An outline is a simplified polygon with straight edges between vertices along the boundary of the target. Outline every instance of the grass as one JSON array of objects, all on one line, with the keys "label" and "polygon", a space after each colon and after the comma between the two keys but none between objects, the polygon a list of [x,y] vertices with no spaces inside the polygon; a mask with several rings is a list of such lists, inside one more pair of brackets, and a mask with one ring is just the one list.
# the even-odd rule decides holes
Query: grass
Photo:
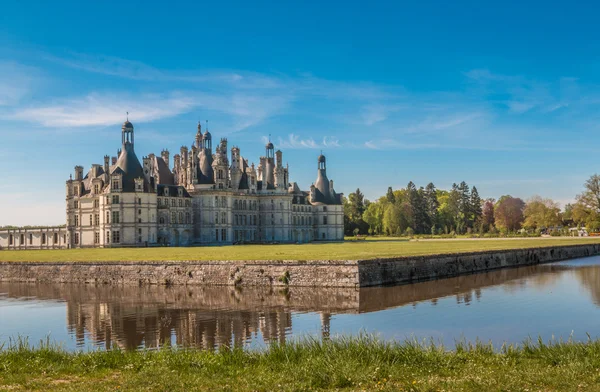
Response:
[{"label": "grass", "polygon": [[332,390],[435,391],[600,391],[600,341],[543,343],[529,341],[519,346],[505,346],[499,351],[486,344],[459,344],[454,352],[433,344],[413,342],[387,343],[368,336],[321,341],[309,339],[284,345],[274,345],[263,351],[225,350],[214,352],[168,348],[154,351],[102,351],[69,353],[47,343],[34,348],[22,340],[13,343],[0,352],[0,391],[139,391],[271,391],[275,390],[294,391]]},{"label": "grass", "polygon": [[57,262],[74,261],[72,262],[117,261],[212,260],[312,260],[316,259],[341,260],[369,259],[390,257],[426,255],[543,247],[549,246],[600,243],[600,238],[535,238],[531,239],[447,240],[424,241],[382,240],[358,241],[334,243],[324,243],[277,245],[246,245],[191,247],[132,248],[48,250],[38,250],[0,251],[0,261],[17,262],[38,261]]}]

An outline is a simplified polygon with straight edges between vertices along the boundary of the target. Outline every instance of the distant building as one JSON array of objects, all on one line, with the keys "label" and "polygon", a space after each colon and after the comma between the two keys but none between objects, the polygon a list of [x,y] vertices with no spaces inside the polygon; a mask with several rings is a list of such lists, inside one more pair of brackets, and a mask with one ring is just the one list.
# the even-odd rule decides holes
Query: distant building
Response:
[{"label": "distant building", "polygon": [[134,150],[134,126],[127,120],[122,127],[122,145],[117,157],[104,156],[103,164],[94,164],[84,176],[83,166],[76,166],[74,174],[66,183],[66,227],[53,227],[41,229],[18,229],[0,230],[0,249],[76,248],[89,247],[152,246],[157,245],[183,246],[209,244],[332,241],[343,240],[343,216],[342,195],[335,192],[332,181],[327,178],[325,155],[318,156],[317,179],[308,191],[302,191],[295,182],[289,182],[289,167],[283,166],[282,153],[269,141],[257,167],[241,156],[239,147],[231,148],[229,156],[227,139],[222,139],[213,153],[211,135],[207,129],[203,134],[199,123],[192,148],[181,147],[179,154],[174,155],[172,168],[169,150],[163,150],[159,156],[151,154],[139,161]]}]

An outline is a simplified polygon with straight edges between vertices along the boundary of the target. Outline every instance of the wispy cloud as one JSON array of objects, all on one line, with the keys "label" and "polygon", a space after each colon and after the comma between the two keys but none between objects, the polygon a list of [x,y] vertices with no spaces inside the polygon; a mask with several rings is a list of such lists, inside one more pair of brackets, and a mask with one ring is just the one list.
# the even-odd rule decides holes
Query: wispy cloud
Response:
[{"label": "wispy cloud", "polygon": [[127,97],[123,95],[103,94],[94,93],[79,99],[70,99],[51,104],[18,109],[8,118],[30,122],[38,123],[44,126],[53,127],[80,127],[98,125],[111,125],[123,122],[125,111],[130,111],[137,121],[146,122],[187,112],[194,107],[194,101],[185,95],[179,94],[157,95],[148,95],[132,97]]},{"label": "wispy cloud", "polygon": [[6,61],[0,61],[0,106],[16,105],[23,97],[29,93],[36,79],[39,79],[39,71],[35,68],[22,65],[14,62]]},{"label": "wispy cloud", "polygon": [[[277,148],[294,149],[312,149],[335,148],[343,147],[338,138],[330,136],[324,136],[321,140],[316,140],[312,138],[306,138],[302,139],[300,136],[293,134],[289,134],[287,140],[280,137],[276,143]],[[268,143],[269,138],[263,135],[262,139],[264,143]]]}]

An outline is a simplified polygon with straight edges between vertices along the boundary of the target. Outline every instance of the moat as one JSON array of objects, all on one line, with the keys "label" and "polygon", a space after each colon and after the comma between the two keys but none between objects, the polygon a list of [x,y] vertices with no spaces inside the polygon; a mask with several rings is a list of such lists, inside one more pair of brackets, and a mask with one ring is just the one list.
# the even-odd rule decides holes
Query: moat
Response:
[{"label": "moat", "polygon": [[149,286],[141,287],[49,284],[0,283],[0,343],[19,335],[28,337],[33,344],[48,336],[68,349],[107,348],[119,347],[127,349],[146,348],[173,345],[211,349],[223,346],[261,347],[273,341],[283,342],[307,335],[325,338],[343,334],[372,333],[384,339],[431,338],[450,347],[458,340],[494,342],[498,346],[504,342],[519,343],[529,337],[556,338],[586,340],[588,332],[593,339],[600,337],[597,327],[600,323],[600,255],[562,262],[500,270],[408,285],[356,289],[332,288],[315,289],[294,287],[287,289],[216,287]]}]

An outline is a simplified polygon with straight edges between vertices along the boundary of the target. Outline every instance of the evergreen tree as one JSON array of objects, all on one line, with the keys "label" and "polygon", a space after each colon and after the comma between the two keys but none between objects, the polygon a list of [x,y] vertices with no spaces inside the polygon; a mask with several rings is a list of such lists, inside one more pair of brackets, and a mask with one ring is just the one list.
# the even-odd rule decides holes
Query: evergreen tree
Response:
[{"label": "evergreen tree", "polygon": [[424,195],[425,207],[429,222],[429,228],[432,233],[435,231],[435,228],[438,223],[438,214],[439,202],[437,196],[437,192],[434,183],[429,183],[425,189]]},{"label": "evergreen tree", "polygon": [[407,184],[406,193],[406,202],[408,206],[407,210],[408,214],[407,218],[408,224],[411,228],[414,228],[416,224],[416,217],[415,210],[418,203],[418,192],[414,183],[411,181]]},{"label": "evergreen tree", "polygon": [[461,229],[459,230],[461,233],[466,232],[466,228],[472,228],[471,213],[471,198],[470,191],[469,187],[465,181],[462,181],[458,187],[459,197],[459,210],[461,225]]},{"label": "evergreen tree", "polygon": [[471,217],[471,221],[473,222],[473,226],[475,226],[481,221],[482,213],[482,200],[479,195],[476,186],[472,186],[471,194],[470,207],[472,216]]},{"label": "evergreen tree", "polygon": [[392,189],[392,187],[388,187],[387,193],[386,195],[387,201],[391,203],[395,203],[395,197],[394,193]]}]

